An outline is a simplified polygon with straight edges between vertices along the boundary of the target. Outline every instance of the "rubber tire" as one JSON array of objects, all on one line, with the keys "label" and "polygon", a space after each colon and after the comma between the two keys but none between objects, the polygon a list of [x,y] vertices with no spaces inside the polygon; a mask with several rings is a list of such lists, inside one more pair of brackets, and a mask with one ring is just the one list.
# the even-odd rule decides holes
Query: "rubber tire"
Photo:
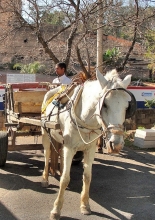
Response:
[{"label": "rubber tire", "polygon": [[83,151],[77,151],[73,158],[72,163],[72,165],[79,165],[83,159]]},{"label": "rubber tire", "polygon": [[4,131],[0,131],[0,167],[6,166],[5,165],[7,157],[8,145],[8,133]]}]

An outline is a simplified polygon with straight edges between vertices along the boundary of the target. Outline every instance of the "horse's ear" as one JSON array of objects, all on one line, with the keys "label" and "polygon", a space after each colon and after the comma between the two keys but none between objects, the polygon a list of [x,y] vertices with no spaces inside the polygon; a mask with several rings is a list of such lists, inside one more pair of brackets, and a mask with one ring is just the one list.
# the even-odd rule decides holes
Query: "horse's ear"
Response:
[{"label": "horse's ear", "polygon": [[123,83],[123,87],[126,88],[127,88],[127,85],[128,87],[131,82],[131,76],[133,75],[127,75],[122,82]]},{"label": "horse's ear", "polygon": [[102,88],[104,88],[106,86],[107,82],[107,81],[103,75],[102,75],[98,69],[96,71],[96,77],[98,80]]}]

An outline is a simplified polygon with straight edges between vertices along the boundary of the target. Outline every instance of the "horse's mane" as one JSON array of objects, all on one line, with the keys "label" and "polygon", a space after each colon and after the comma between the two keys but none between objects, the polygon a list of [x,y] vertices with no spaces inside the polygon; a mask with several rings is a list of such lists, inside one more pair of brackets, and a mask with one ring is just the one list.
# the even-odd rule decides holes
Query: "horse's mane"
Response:
[{"label": "horse's mane", "polygon": [[122,81],[119,76],[118,71],[117,73],[116,69],[114,69],[112,70],[107,72],[105,76],[105,77],[108,82],[108,87],[112,88],[123,87]]}]

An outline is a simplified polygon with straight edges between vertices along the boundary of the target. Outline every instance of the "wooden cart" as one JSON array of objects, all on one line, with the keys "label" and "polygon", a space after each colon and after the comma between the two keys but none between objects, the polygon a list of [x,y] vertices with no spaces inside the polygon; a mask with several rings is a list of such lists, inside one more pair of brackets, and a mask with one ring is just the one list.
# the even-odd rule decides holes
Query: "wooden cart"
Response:
[{"label": "wooden cart", "polygon": [[[4,111],[5,123],[6,131],[0,131],[0,166],[4,166],[6,162],[7,156],[7,151],[28,150],[36,150],[43,149],[42,143],[30,143],[26,144],[26,143],[19,144],[15,141],[18,137],[33,136],[41,136],[41,107],[43,99],[45,94],[52,86],[45,82],[41,83],[29,83],[13,84],[9,84],[5,85],[4,107]],[[58,155],[56,151],[51,147],[51,171],[54,176],[58,169]],[[56,123],[47,122],[46,125],[47,128],[55,129],[55,130],[60,128],[60,125]],[[73,162],[78,164],[82,159],[81,153],[78,153],[74,158]],[[58,151],[61,147],[60,144],[53,140],[55,146]]]}]

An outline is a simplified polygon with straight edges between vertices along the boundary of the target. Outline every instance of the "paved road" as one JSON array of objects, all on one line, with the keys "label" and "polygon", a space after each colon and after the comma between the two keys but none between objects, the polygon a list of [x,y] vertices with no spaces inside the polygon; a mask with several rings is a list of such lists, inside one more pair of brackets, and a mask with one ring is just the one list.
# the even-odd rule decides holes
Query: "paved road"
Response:
[{"label": "paved road", "polygon": [[[71,173],[71,181],[65,195],[65,200],[62,212],[61,220],[95,220],[102,219],[113,220],[117,219],[124,220],[128,219],[137,220],[155,220],[155,151],[132,150],[125,147],[120,156],[112,156],[95,153],[96,155],[93,167],[93,175],[90,193],[90,203],[92,211],[92,215],[88,216],[84,216],[79,212],[80,198],[80,194],[82,183],[82,164],[78,166],[72,166]],[[8,159],[5,168],[0,170],[0,220],[48,220],[50,211],[51,210],[58,191],[59,181],[59,177],[55,178],[51,176],[49,177],[50,182],[49,189],[41,188],[40,182],[44,164],[43,152],[38,150],[36,151],[8,152]]]}]

